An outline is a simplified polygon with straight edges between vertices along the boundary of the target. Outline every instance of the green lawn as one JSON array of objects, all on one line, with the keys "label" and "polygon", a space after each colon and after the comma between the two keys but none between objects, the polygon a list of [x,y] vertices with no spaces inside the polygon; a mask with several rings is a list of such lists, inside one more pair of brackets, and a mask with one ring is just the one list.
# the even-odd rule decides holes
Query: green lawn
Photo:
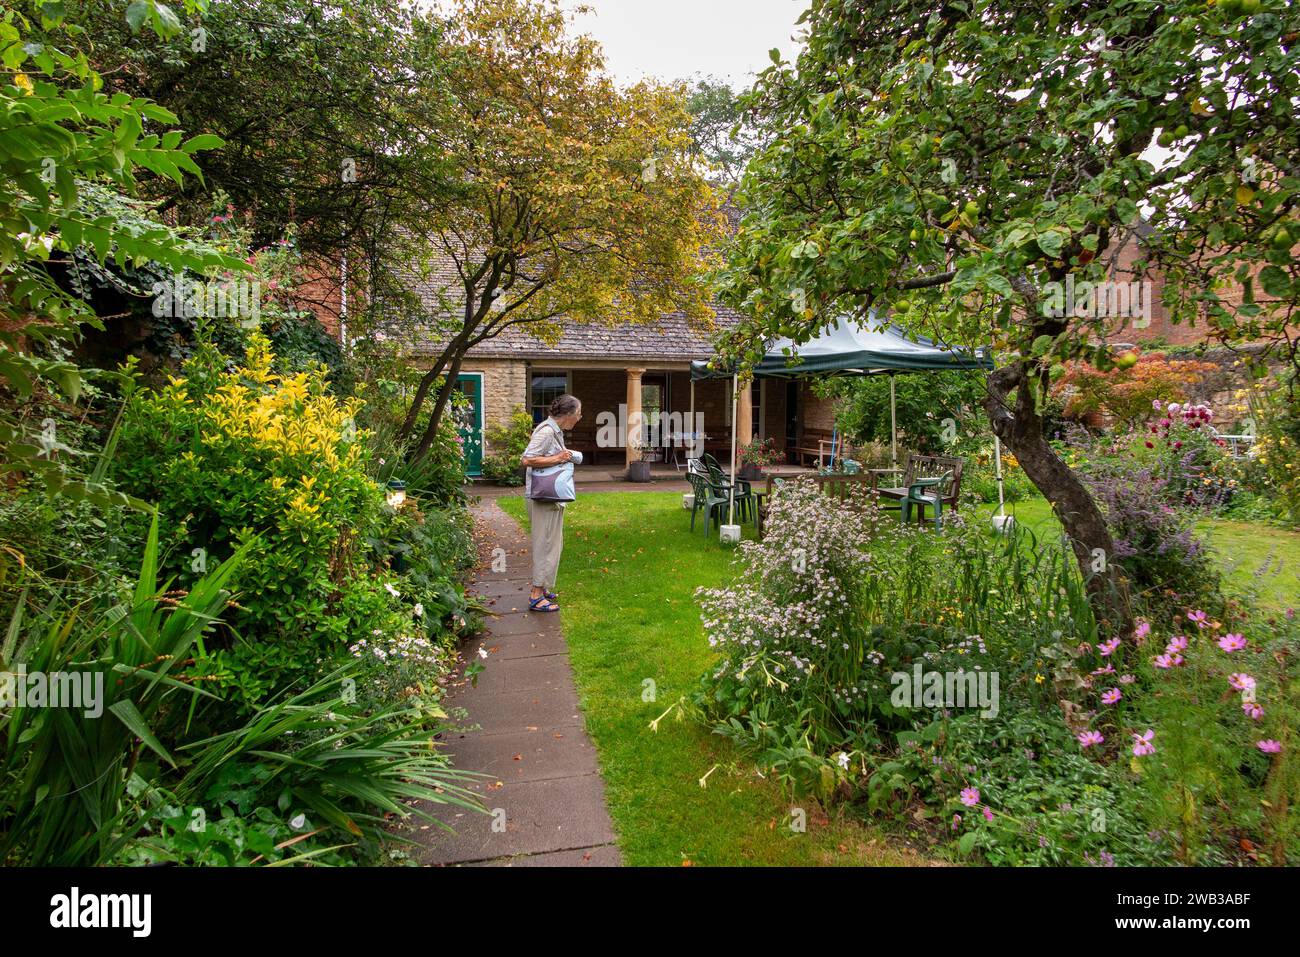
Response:
[{"label": "green lawn", "polygon": [[[1229,591],[1244,595],[1256,590],[1260,607],[1276,611],[1300,605],[1300,533],[1264,524],[1208,519],[1198,523],[1197,532],[1208,544],[1225,575],[1225,583]],[[1045,499],[1034,498],[1007,506],[1008,512],[1016,515],[1018,521],[1040,535],[1058,535],[1060,526]],[[984,510],[991,513],[994,508],[985,506]]]},{"label": "green lawn", "polygon": [[[648,724],[694,686],[712,660],[692,596],[697,586],[718,586],[734,574],[729,551],[697,530],[692,534],[678,493],[635,492],[584,495],[567,510],[565,547],[558,584],[566,634],[589,731],[597,747],[611,810],[626,862],[637,865],[834,864],[914,864],[931,862],[902,844],[849,819],[828,820],[805,798],[808,832],[799,835],[789,830],[791,800],[740,756],[730,743],[689,722],[666,719],[652,732]],[[1297,601],[1296,569],[1300,569],[1300,534],[1265,526],[1210,520],[1200,526],[1227,571],[1231,587],[1257,584],[1264,604],[1279,608]],[[1021,523],[1042,535],[1059,534],[1059,526],[1044,499],[1034,499],[1009,506]],[[502,508],[526,526],[523,499],[500,499]],[[1271,554],[1284,572],[1256,580],[1256,571]],[[654,682],[654,701],[642,700],[649,680]]]},{"label": "green lawn", "polygon": [[[809,798],[794,803],[739,756],[730,743],[689,722],[667,718],[652,732],[648,725],[695,685],[712,660],[693,600],[695,587],[722,584],[732,573],[729,551],[702,535],[702,515],[692,536],[679,493],[635,492],[585,495],[567,509],[564,549],[558,584],[565,631],[589,731],[597,748],[611,811],[626,862],[635,865],[723,865],[928,864],[904,845],[847,819],[827,820]],[[501,508],[526,525],[523,499],[500,499]],[[806,809],[807,833],[790,830],[792,803]],[[654,701],[643,701],[648,680],[654,683]]]}]

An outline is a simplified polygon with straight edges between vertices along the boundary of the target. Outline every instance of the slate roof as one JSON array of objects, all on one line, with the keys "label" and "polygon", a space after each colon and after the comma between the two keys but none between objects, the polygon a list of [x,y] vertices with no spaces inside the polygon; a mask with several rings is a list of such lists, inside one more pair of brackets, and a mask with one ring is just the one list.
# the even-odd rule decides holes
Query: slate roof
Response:
[{"label": "slate roof", "polygon": [[[611,325],[557,321],[564,331],[558,342],[551,346],[531,333],[527,324],[508,327],[498,335],[473,347],[467,356],[480,358],[555,359],[665,360],[680,361],[707,359],[714,355],[712,341],[718,333],[739,323],[740,314],[714,301],[712,305],[716,317],[712,328],[691,327],[682,313],[668,313],[651,323],[626,323]],[[437,312],[440,304],[439,289],[453,302],[460,302],[463,295],[454,263],[450,258],[439,259],[433,275],[426,280],[412,283],[428,312]],[[414,351],[419,355],[438,355],[444,342],[429,338],[416,341]]]}]

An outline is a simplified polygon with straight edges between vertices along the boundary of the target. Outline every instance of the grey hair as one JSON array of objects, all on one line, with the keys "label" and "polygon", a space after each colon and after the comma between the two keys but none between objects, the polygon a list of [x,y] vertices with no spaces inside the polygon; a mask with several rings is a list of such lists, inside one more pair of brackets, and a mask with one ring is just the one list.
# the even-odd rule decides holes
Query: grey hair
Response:
[{"label": "grey hair", "polygon": [[563,394],[554,399],[551,403],[548,410],[548,414],[553,418],[570,415],[578,411],[580,407],[581,403],[575,396],[567,394]]}]

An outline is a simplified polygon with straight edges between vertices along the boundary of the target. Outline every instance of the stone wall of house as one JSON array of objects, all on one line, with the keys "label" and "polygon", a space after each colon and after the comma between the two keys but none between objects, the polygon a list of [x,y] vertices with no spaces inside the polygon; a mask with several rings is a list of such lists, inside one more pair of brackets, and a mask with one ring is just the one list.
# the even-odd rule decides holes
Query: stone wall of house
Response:
[{"label": "stone wall of house", "polygon": [[[485,432],[495,426],[506,427],[516,406],[526,406],[528,391],[528,378],[526,365],[522,360],[473,358],[463,362],[461,372],[483,372],[484,410],[484,422]],[[488,450],[485,435],[485,453]]]}]

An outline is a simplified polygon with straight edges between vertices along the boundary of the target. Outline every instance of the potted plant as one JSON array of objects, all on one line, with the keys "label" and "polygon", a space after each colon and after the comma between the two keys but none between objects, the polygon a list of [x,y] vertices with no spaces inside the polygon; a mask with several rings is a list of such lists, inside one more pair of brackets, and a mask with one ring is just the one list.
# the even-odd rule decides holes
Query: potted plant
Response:
[{"label": "potted plant", "polygon": [[770,438],[762,442],[756,442],[738,449],[739,470],[738,477],[747,480],[762,479],[765,475],[765,469],[776,463],[779,459],[779,454],[776,448],[774,439]]},{"label": "potted plant", "polygon": [[628,468],[628,480],[634,482],[651,482],[650,463],[654,450],[643,446],[638,441],[633,447],[634,457]]}]

